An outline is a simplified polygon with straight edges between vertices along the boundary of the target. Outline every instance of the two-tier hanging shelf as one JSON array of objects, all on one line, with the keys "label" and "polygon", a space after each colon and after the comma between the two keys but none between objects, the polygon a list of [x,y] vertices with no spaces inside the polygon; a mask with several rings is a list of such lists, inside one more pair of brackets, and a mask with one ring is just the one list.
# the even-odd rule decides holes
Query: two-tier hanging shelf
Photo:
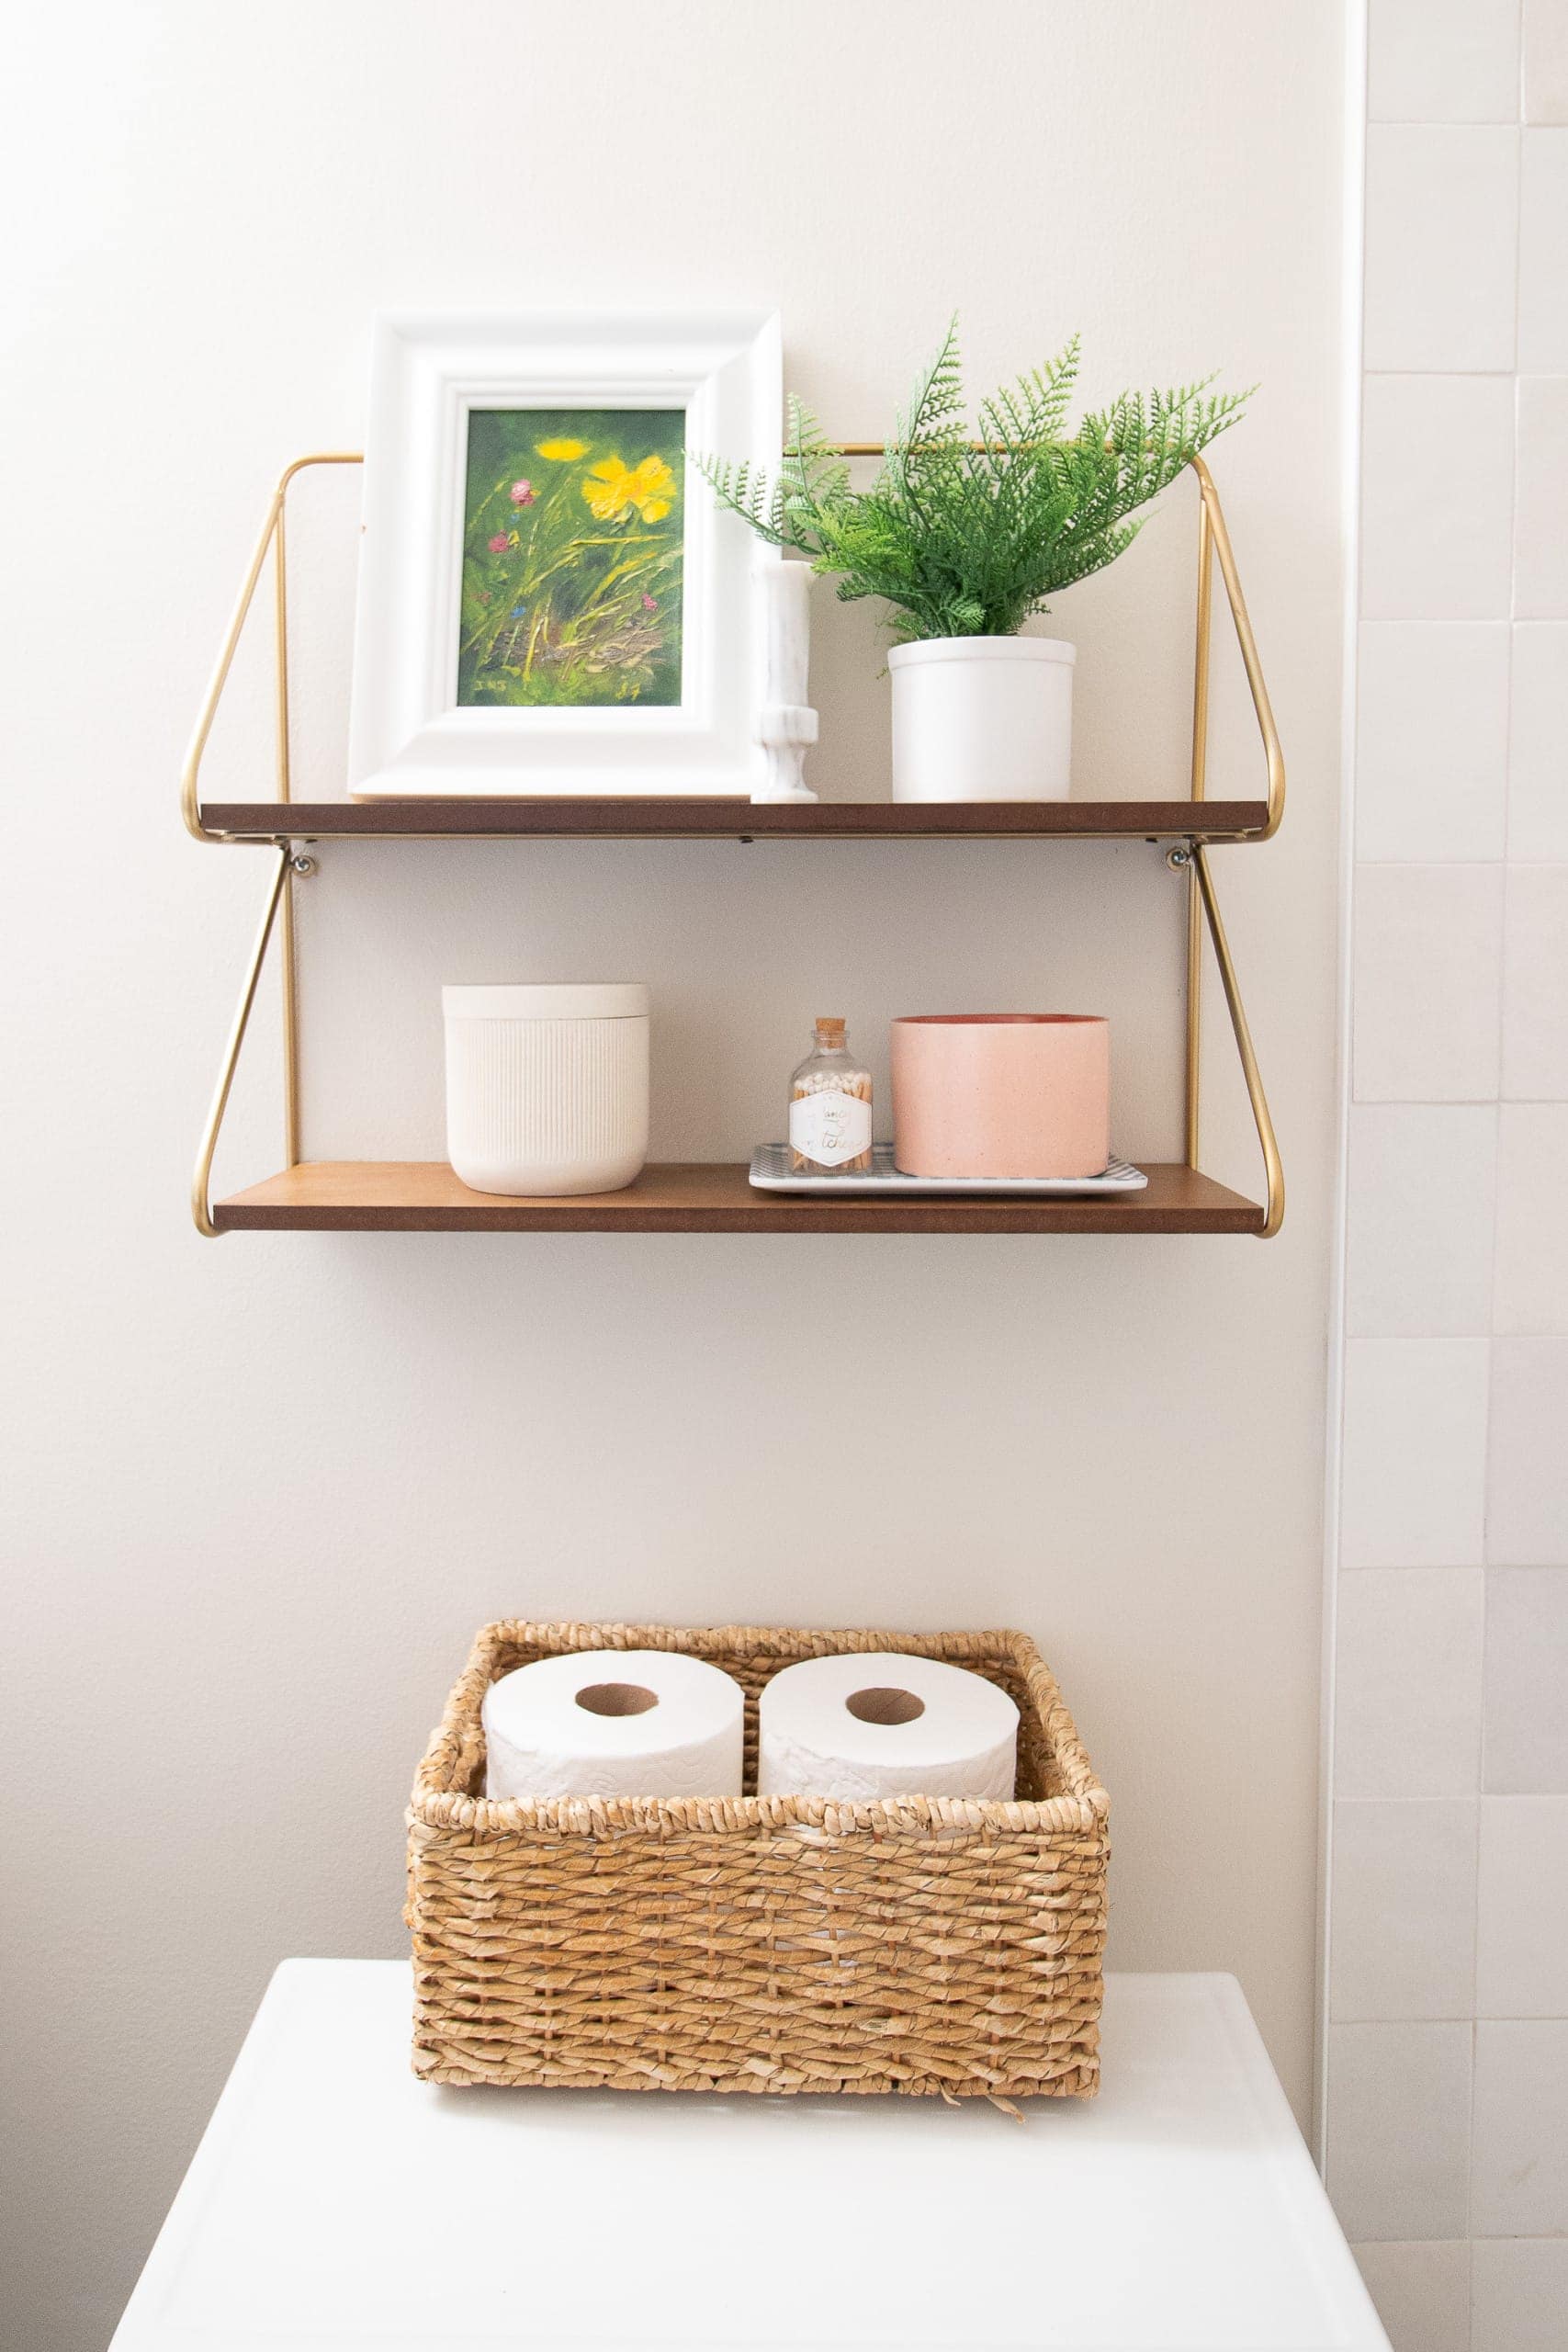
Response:
[{"label": "two-tier hanging shelf", "polygon": [[[358,453],[326,453],[296,460],[275,488],[182,773],[182,810],[187,830],[202,842],[263,845],[275,855],[265,904],[198,1151],[191,1200],[196,1225],[205,1236],[240,1229],[817,1233],[1179,1233],[1275,1235],[1283,1218],[1284,1191],[1280,1157],[1210,870],[1210,845],[1269,840],[1281,821],[1285,789],[1282,754],[1218,496],[1205,463],[1191,460],[1199,487],[1198,583],[1190,797],[1179,800],[1012,803],[757,805],[742,799],[567,798],[295,802],[290,792],[287,503],[289,483],[307,467],[361,463]],[[871,838],[1133,838],[1170,842],[1169,862],[1187,872],[1184,1159],[1146,1167],[1147,1189],[1130,1195],[1060,1199],[778,1195],[752,1188],[745,1162],[649,1165],[632,1186],[611,1194],[530,1199],[479,1194],[464,1186],[444,1162],[309,1162],[300,1159],[293,890],[317,840],[483,838],[818,842]],[[253,803],[201,803],[198,772],[224,687],[269,554],[273,560],[276,636],[276,797]],[[273,929],[281,933],[286,1163],[278,1173],[216,1203],[210,1196],[211,1165]],[[1263,1155],[1266,1198],[1256,1204],[1199,1169],[1201,948],[1208,929]],[[1206,797],[1213,572],[1217,557],[1267,756],[1266,797],[1221,801]],[[846,454],[879,455],[879,445],[862,444]]]}]

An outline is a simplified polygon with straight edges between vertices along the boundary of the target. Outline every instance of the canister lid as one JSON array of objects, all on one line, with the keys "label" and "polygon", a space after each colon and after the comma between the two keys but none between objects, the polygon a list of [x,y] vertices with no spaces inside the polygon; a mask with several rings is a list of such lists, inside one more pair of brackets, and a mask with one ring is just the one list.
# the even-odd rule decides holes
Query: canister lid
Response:
[{"label": "canister lid", "polygon": [[646,984],[632,983],[568,984],[465,984],[443,986],[443,1011],[447,1018],[486,1020],[629,1019],[649,1017],[650,994]]},{"label": "canister lid", "polygon": [[941,662],[975,661],[1044,662],[1076,666],[1077,646],[1071,641],[1034,636],[972,636],[915,639],[894,645],[886,651],[886,665],[893,670]]}]

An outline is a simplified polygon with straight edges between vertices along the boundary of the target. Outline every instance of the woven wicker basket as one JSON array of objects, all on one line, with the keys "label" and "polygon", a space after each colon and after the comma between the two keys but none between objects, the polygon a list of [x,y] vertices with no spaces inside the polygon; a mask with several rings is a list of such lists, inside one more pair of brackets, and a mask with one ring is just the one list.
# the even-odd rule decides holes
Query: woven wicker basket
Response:
[{"label": "woven wicker basket", "polygon": [[[1029,1639],[1015,1632],[933,1634],[506,1623],[483,1630],[418,1772],[411,1805],[408,1917],[415,1962],[414,2071],[440,2083],[724,2091],[1089,2096],[1097,2088],[1109,1808],[1050,1672]],[[747,1690],[747,1786],[755,1785],[756,1693],[784,1664],[842,1651],[909,1651],[962,1663],[1006,1689],[1021,1708],[1017,1799],[1007,1803],[907,1799],[863,1805],[810,1798],[487,1801],[480,1707],[490,1681],[527,1661],[560,1652],[653,1647],[710,1658]]]}]

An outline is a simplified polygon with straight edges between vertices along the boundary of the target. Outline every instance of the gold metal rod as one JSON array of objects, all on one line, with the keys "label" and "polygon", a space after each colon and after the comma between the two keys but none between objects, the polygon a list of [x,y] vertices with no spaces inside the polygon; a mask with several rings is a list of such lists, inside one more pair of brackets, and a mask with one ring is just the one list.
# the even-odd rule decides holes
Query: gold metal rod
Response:
[{"label": "gold metal rod", "polygon": [[[282,897],[279,922],[285,1167],[297,1166],[300,1158],[298,1061],[298,983],[293,869],[291,862]],[[286,804],[291,800],[291,759],[289,689],[286,478],[281,493],[274,539],[275,591],[275,655],[277,797]]]},{"label": "gold metal rod", "polygon": [[1209,718],[1213,561],[1213,539],[1207,501],[1201,494],[1199,514],[1198,567],[1190,792],[1194,801],[1205,798]]},{"label": "gold metal rod", "polygon": [[[847,442],[829,445],[830,454],[851,458],[882,457],[889,455],[887,444],[867,442]],[[966,445],[968,451],[974,454],[1009,455],[1015,447],[1055,446],[1048,441],[1030,444],[1020,444],[999,441],[993,443],[975,439]],[[795,448],[787,447],[783,454],[787,457],[798,454]]]},{"label": "gold metal rod", "polygon": [[[1201,1093],[1202,918],[1196,867],[1188,865],[1186,965],[1185,1106],[1184,1125],[1185,1156],[1188,1166],[1197,1168],[1200,1162]],[[1190,791],[1194,802],[1205,797],[1209,716],[1213,593],[1213,539],[1208,507],[1200,485],[1196,617]]]},{"label": "gold metal rod", "polygon": [[1198,479],[1213,546],[1225,588],[1250,692],[1264,743],[1267,764],[1267,820],[1261,831],[1246,838],[1267,841],[1278,829],[1283,815],[1286,782],[1282,751],[1220,501],[1209,469],[1200,455],[1190,460]]},{"label": "gold metal rod", "polygon": [[181,775],[181,811],[186,830],[197,841],[211,842],[223,838],[209,831],[201,820],[198,787],[199,770],[220,701],[278,520],[288,484],[297,473],[313,465],[361,463],[360,452],[311,454],[293,461],[282,473],[276,487],[200,711]]},{"label": "gold metal rod", "polygon": [[279,485],[278,506],[274,533],[276,659],[275,663],[276,713],[276,749],[278,799],[287,804],[291,798],[288,671],[286,481]]},{"label": "gold metal rod", "polygon": [[1278,1233],[1283,1219],[1285,1197],[1282,1164],[1222,918],[1219,911],[1205,845],[1194,842],[1192,850],[1194,867],[1264,1160],[1267,1186],[1265,1221],[1259,1238],[1269,1239]]},{"label": "gold metal rod", "polygon": [[1202,925],[1201,906],[1195,865],[1189,865],[1186,917],[1185,1068],[1184,1155],[1187,1166],[1195,1169],[1200,1165],[1201,1094]]},{"label": "gold metal rod", "polygon": [[[358,453],[328,453],[302,458],[286,469],[277,484],[278,510],[275,537],[276,583],[276,661],[278,797],[285,805],[291,801],[291,751],[287,547],[287,493],[296,475],[309,466],[363,462]],[[282,1051],[286,1167],[298,1166],[301,1156],[301,1119],[299,1073],[299,976],[295,894],[296,879],[291,855],[282,899],[280,922]]]},{"label": "gold metal rod", "polygon": [[280,922],[282,1058],[285,1168],[297,1167],[301,1158],[299,1058],[299,1000],[292,850],[282,898]]},{"label": "gold metal rod", "polygon": [[192,1214],[198,1234],[213,1238],[219,1231],[211,1217],[209,1193],[211,1167],[277,909],[289,872],[291,850],[286,842],[275,848],[276,861],[234,1017],[231,1026],[219,1077],[199,1144],[191,1193]]},{"label": "gold metal rod", "polygon": [[281,511],[282,484],[274,492],[200,711],[181,774],[181,813],[187,831],[198,841],[213,840],[201,820],[198,794],[199,769],[220,698]]}]

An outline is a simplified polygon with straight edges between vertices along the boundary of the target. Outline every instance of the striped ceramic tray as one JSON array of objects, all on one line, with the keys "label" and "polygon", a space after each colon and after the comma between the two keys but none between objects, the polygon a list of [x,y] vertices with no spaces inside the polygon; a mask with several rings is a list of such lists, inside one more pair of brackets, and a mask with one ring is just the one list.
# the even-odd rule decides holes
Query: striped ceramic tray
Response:
[{"label": "striped ceramic tray", "polygon": [[1070,1196],[1130,1193],[1146,1188],[1147,1176],[1130,1164],[1112,1159],[1102,1174],[1077,1179],[952,1179],[905,1174],[895,1167],[891,1144],[874,1144],[872,1170],[851,1173],[791,1171],[789,1145],[775,1143],[756,1146],[750,1161],[750,1181],[757,1188],[783,1193],[822,1193]]}]

